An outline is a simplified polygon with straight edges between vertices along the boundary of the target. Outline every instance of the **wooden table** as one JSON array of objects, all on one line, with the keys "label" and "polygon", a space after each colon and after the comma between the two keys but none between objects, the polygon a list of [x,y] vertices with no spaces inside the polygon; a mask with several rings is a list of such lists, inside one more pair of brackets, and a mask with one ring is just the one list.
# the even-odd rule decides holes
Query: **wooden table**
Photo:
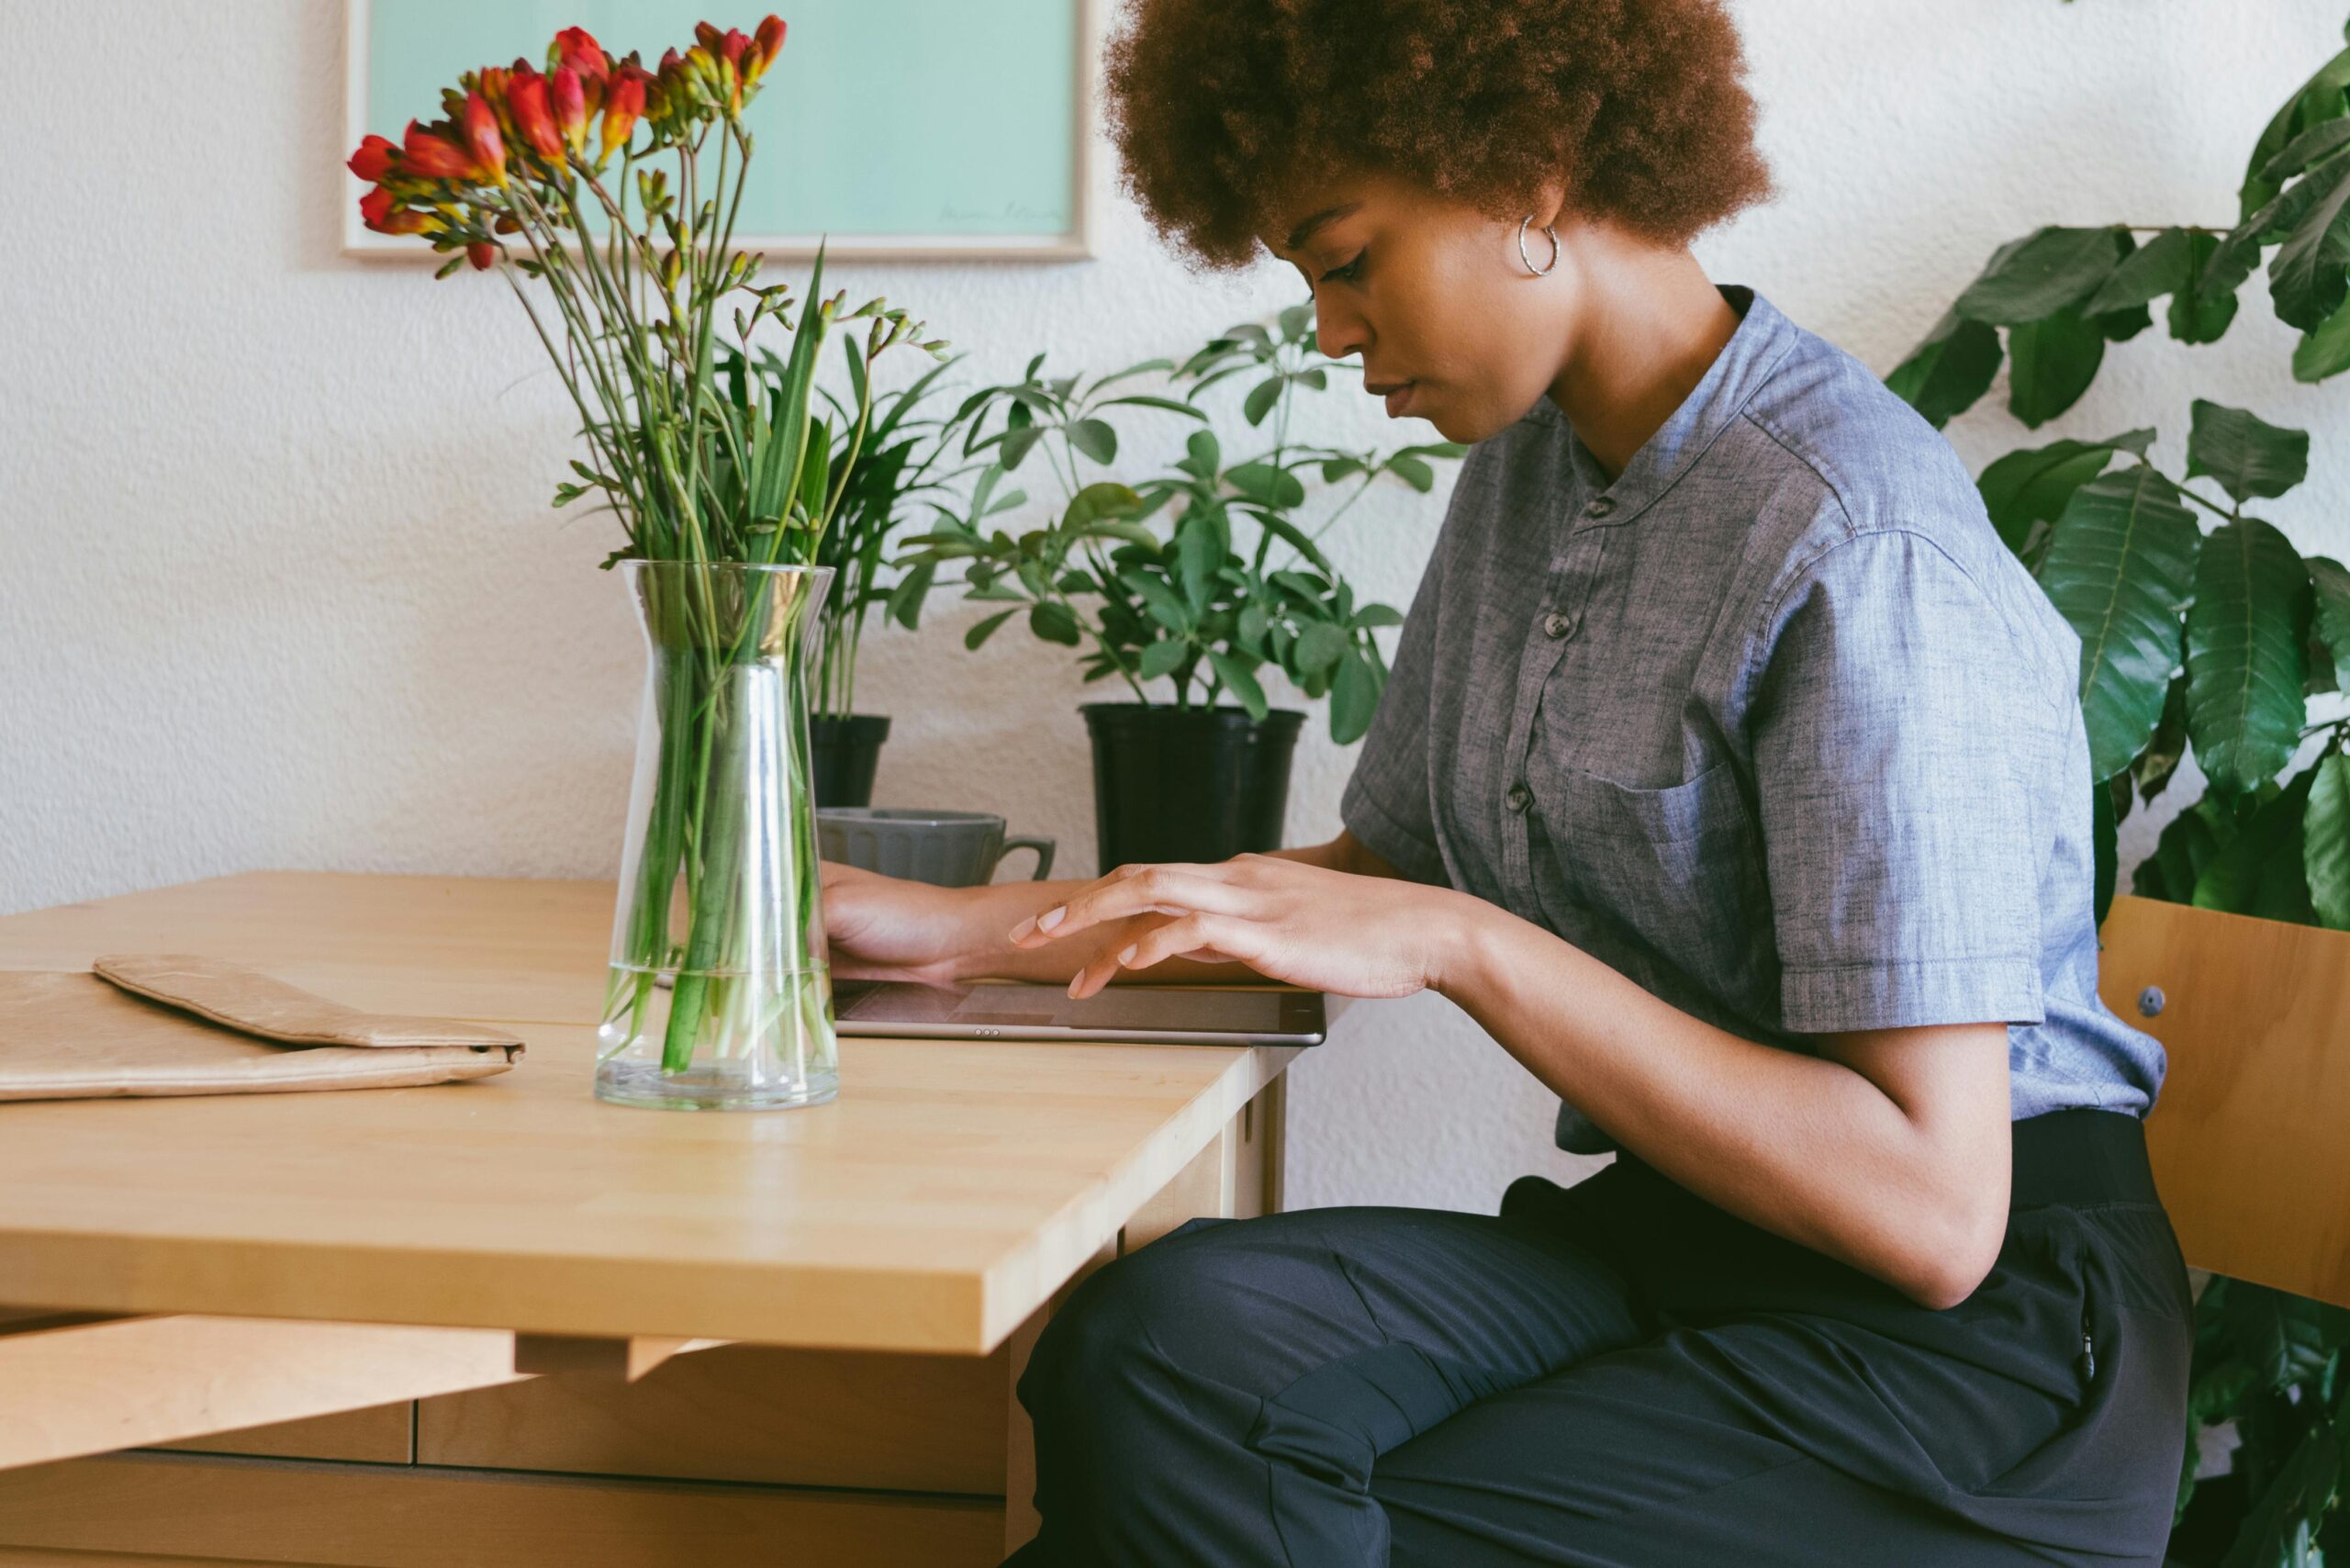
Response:
[{"label": "wooden table", "polygon": [[513,1071],[476,1082],[389,1090],[0,1104],[0,1564],[145,1562],[148,1554],[242,1562],[588,1568],[606,1563],[990,1564],[1032,1533],[1032,1453],[1012,1384],[1053,1305],[1087,1270],[1198,1215],[1252,1215],[1280,1206],[1284,1049],[845,1039],[838,1101],[796,1111],[700,1114],[611,1106],[591,1097],[596,1019],[614,896],[611,883],[259,872],[0,918],[0,968],[81,969],[103,951],[200,952],[242,961],[352,1005],[500,1023],[529,1043]]}]

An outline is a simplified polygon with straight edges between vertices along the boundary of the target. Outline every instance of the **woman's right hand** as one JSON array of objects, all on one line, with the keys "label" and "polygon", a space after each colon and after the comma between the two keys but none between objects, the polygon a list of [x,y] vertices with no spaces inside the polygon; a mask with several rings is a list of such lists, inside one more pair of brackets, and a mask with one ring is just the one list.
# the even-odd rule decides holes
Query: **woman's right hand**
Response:
[{"label": "woman's right hand", "polygon": [[952,984],[961,978],[961,964],[973,949],[975,890],[944,888],[916,880],[893,878],[829,860],[819,862],[831,973],[838,980],[902,980],[935,985]]}]

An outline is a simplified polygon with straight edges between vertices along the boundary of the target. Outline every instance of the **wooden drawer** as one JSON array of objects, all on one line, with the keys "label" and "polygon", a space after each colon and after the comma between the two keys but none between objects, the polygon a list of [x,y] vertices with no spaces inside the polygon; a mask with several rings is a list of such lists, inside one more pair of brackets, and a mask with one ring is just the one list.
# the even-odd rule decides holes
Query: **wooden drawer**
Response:
[{"label": "wooden drawer", "polygon": [[576,1372],[419,1401],[417,1461],[422,1464],[1002,1495],[1005,1487],[1006,1417],[1011,1381],[1009,1346],[986,1358],[801,1350],[773,1347],[727,1346],[675,1357],[632,1384]]},{"label": "wooden drawer", "polygon": [[848,1565],[867,1568],[991,1568],[1004,1553],[1001,1500],[897,1496],[757,1486],[598,1481],[487,1472],[319,1463],[144,1452],[0,1472],[0,1537],[17,1551],[43,1548],[347,1568],[704,1568],[713,1564]]}]

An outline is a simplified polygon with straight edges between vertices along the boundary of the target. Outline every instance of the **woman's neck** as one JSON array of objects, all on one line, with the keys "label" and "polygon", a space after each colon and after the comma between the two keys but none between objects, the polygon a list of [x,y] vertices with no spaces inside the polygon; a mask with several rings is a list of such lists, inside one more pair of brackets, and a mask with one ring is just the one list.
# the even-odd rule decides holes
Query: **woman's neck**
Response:
[{"label": "woman's neck", "polygon": [[1612,482],[1699,384],[1742,319],[1685,248],[1662,252],[1623,238],[1599,245],[1596,257],[1577,252],[1580,288],[1570,359],[1547,393]]}]

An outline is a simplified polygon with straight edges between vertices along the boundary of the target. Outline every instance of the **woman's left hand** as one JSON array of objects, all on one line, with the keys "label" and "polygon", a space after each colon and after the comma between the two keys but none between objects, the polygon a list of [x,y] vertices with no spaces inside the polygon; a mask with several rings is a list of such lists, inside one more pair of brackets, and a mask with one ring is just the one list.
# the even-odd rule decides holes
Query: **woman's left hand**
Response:
[{"label": "woman's left hand", "polygon": [[1315,990],[1366,998],[1404,997],[1437,982],[1441,947],[1465,916],[1460,893],[1412,881],[1345,873],[1276,857],[1248,854],[1220,863],[1161,863],[1125,866],[1080,890],[1063,905],[1024,922],[1010,934],[1013,946],[1033,949],[1111,921],[1153,913],[1168,916],[1120,951],[1105,952],[1078,972],[1069,989],[1073,998],[1091,995],[1109,983],[1119,969],[1142,969],[1179,955],[1206,961],[1238,960],[1269,979]]}]

